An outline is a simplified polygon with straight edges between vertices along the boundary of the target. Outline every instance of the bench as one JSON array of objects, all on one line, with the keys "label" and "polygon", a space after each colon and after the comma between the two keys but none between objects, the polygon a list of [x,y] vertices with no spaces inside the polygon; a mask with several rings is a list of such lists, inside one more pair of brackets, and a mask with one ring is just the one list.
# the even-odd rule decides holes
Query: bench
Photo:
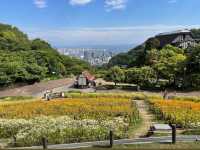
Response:
[{"label": "bench", "polygon": [[156,133],[160,133],[167,134],[172,132],[172,129],[170,125],[166,124],[154,124],[154,125],[150,127],[150,129],[148,133],[148,136],[151,136]]},{"label": "bench", "polygon": [[152,127],[153,130],[162,131],[171,131],[172,129],[170,125],[166,124],[154,124]]},{"label": "bench", "polygon": [[149,134],[153,135],[155,133],[165,133],[173,135],[172,136],[172,143],[175,144],[176,142],[176,125],[172,124],[168,125],[169,124],[153,124],[155,125],[151,126],[149,133]]},{"label": "bench", "polygon": [[56,98],[64,98],[65,95],[64,92],[53,93],[51,92],[46,92],[44,95],[45,100],[49,101],[50,100]]}]

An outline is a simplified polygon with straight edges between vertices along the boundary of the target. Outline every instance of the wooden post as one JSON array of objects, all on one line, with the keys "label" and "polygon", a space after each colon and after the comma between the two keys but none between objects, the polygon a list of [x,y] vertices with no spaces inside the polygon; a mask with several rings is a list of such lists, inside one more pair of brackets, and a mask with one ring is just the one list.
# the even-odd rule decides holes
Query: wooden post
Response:
[{"label": "wooden post", "polygon": [[113,132],[111,129],[110,133],[110,137],[109,135],[110,141],[110,147],[112,148],[114,143],[114,139]]},{"label": "wooden post", "polygon": [[42,140],[43,149],[48,149],[47,146],[47,139],[43,137]]},{"label": "wooden post", "polygon": [[47,97],[47,101],[50,101],[50,94],[48,94]]},{"label": "wooden post", "polygon": [[65,97],[65,93],[63,92],[61,92],[61,97],[64,98]]},{"label": "wooden post", "polygon": [[176,144],[176,125],[172,124],[174,125],[171,125],[172,131],[172,144]]}]

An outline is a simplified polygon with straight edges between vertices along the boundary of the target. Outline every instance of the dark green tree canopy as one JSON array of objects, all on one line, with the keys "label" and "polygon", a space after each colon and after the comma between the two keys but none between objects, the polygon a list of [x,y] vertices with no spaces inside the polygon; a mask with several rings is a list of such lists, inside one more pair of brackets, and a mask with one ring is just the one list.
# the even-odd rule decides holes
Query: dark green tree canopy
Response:
[{"label": "dark green tree canopy", "polygon": [[6,86],[7,85],[14,84],[19,82],[30,83],[38,82],[43,79],[49,77],[55,76],[56,77],[60,77],[69,75],[73,74],[76,75],[85,70],[90,70],[91,68],[89,64],[83,61],[73,58],[59,54],[57,50],[51,47],[51,45],[45,41],[41,40],[42,39],[29,40],[26,34],[25,34],[15,27],[9,26],[11,25],[0,24],[0,85]]},{"label": "dark green tree canopy", "polygon": [[105,77],[105,78],[107,81],[111,81],[115,83],[116,86],[117,83],[121,83],[124,82],[125,77],[124,72],[120,67],[116,66],[115,66],[110,69]]},{"label": "dark green tree canopy", "polygon": [[146,50],[157,49],[160,47],[160,41],[156,38],[149,38],[146,42],[145,48]]}]

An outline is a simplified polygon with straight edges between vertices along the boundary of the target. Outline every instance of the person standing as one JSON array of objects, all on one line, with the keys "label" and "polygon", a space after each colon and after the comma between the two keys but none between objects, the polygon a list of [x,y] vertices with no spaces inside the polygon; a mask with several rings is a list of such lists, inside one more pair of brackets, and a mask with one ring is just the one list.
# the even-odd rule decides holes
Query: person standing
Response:
[{"label": "person standing", "polygon": [[168,92],[165,88],[165,90],[163,94],[163,99],[168,99]]}]

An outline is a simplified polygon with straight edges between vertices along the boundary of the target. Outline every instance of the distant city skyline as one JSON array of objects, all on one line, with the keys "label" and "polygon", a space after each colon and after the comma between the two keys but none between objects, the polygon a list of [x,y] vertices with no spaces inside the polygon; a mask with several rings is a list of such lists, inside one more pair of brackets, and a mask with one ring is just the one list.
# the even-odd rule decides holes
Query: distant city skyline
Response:
[{"label": "distant city skyline", "polygon": [[144,42],[147,38],[159,33],[180,29],[191,28],[200,28],[200,13],[196,13],[199,9],[200,4],[200,0],[56,0],[1,0],[0,11],[0,22],[13,25],[18,27],[30,36],[30,38],[41,38],[46,40],[51,43],[55,47],[64,47],[80,45],[94,46],[95,45],[135,45]]},{"label": "distant city skyline", "polygon": [[86,61],[92,65],[93,66],[100,66],[104,64],[107,64],[112,57],[122,51],[120,51],[116,52],[116,50],[96,48],[61,48],[57,50],[62,54],[67,55],[69,56],[78,58]]}]

